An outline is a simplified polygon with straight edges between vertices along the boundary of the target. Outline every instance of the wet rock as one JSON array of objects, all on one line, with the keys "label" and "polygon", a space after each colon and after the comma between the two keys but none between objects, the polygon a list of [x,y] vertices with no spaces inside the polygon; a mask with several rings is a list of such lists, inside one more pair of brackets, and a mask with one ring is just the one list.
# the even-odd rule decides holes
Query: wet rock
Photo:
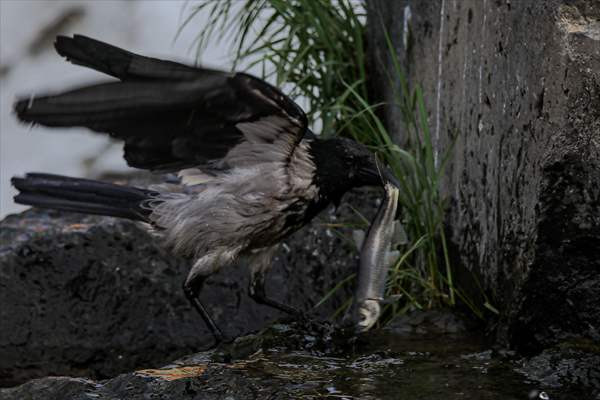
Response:
[{"label": "wet rock", "polygon": [[[9,216],[0,223],[0,305],[0,386],[8,386],[46,375],[86,376],[97,380],[142,367],[157,367],[185,354],[200,350],[212,344],[212,335],[184,297],[181,286],[190,266],[190,261],[176,258],[160,247],[160,239],[149,234],[140,224],[119,219],[36,210],[30,210],[20,214]],[[272,272],[267,278],[267,289],[275,298],[323,318],[331,315],[351,293],[351,287],[344,287],[317,310],[311,309],[337,282],[355,271],[357,264],[356,252],[350,240],[336,234],[326,223],[355,220],[355,214],[347,207],[342,207],[336,215],[331,209],[312,224],[286,241],[277,254]],[[258,305],[247,296],[248,272],[243,264],[223,270],[209,279],[201,296],[220,327],[232,338],[261,328],[283,315],[268,307]],[[375,193],[362,192],[350,199],[353,205],[369,211]],[[76,383],[58,380],[56,385]]]},{"label": "wet rock", "polygon": [[455,334],[467,332],[467,322],[448,310],[441,310],[416,311],[399,316],[393,319],[385,328],[392,331],[397,334],[437,336],[445,334]]},{"label": "wet rock", "polygon": [[[600,341],[600,143],[597,139],[600,133],[600,9],[595,2],[553,0],[542,2],[520,1],[465,1],[371,0],[367,2],[372,82],[383,99],[393,104],[393,86],[387,84],[387,71],[393,71],[384,32],[388,31],[398,56],[406,69],[408,81],[422,84],[429,114],[429,124],[439,160],[454,142],[442,189],[450,201],[448,217],[449,235],[456,249],[456,264],[466,266],[470,280],[476,279],[502,314],[497,330],[499,341],[525,353],[533,354],[564,340],[576,338]],[[399,144],[404,140],[400,109],[390,106],[384,115]],[[463,288],[470,287],[462,278]]]},{"label": "wet rock", "polygon": [[517,370],[529,378],[541,382],[546,386],[575,393],[580,392],[583,398],[600,398],[600,347],[587,345],[583,347],[564,345],[545,350],[536,356],[521,361],[522,365]]},{"label": "wet rock", "polygon": [[[221,347],[215,350],[191,354],[158,369],[143,369],[101,381],[63,377],[34,380],[12,389],[0,389],[0,398],[8,400],[28,398],[57,400],[122,399],[136,400],[141,399],[263,399],[337,398],[430,400],[449,399],[474,400],[511,400],[526,399],[529,394],[546,393],[550,399],[567,400],[578,400],[588,393],[581,389],[556,388],[514,371],[515,365],[511,360],[497,357],[478,339],[462,335],[443,335],[423,340],[422,335],[398,335],[389,331],[370,331],[368,340],[340,341],[345,334],[326,326],[297,322],[289,324],[279,324]],[[224,362],[223,354],[238,355]],[[316,336],[321,339],[319,345],[313,346]]]},{"label": "wet rock", "polygon": [[0,332],[0,375],[3,385],[10,385],[30,378],[52,374],[87,375],[93,377],[107,377],[140,365],[144,365],[199,349],[209,343],[203,325],[195,319],[180,290],[180,280],[188,268],[188,262],[171,257],[135,223],[113,219],[33,210],[7,217],[1,224],[0,249],[0,300],[3,305],[0,311],[3,328]]}]

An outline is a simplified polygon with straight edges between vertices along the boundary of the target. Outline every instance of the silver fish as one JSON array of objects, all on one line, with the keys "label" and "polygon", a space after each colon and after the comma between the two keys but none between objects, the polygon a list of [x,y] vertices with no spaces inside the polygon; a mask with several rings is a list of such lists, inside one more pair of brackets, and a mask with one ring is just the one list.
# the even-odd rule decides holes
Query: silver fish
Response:
[{"label": "silver fish", "polygon": [[394,231],[394,226],[393,222],[396,214],[399,191],[393,184],[385,183],[385,198],[382,202],[373,220],[361,250],[357,287],[355,295],[355,301],[352,312],[352,321],[357,332],[364,332],[370,329],[380,316],[388,269],[385,261],[386,253],[389,249]]}]

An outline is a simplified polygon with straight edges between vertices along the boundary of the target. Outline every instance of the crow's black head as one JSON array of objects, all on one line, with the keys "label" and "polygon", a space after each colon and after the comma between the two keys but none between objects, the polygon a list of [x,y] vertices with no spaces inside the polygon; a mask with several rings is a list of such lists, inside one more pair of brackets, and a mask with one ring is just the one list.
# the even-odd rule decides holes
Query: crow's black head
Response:
[{"label": "crow's black head", "polygon": [[363,145],[353,140],[345,138],[337,138],[328,140],[315,140],[310,147],[317,170],[315,174],[316,182],[320,189],[331,194],[331,200],[335,202],[343,193],[355,187],[368,186],[383,186],[388,182],[398,187],[398,181],[390,170],[377,160],[376,156]]},{"label": "crow's black head", "polygon": [[398,187],[397,180],[391,171],[377,159],[375,155],[365,146],[353,140],[345,138],[338,138],[344,164],[348,179],[352,182],[352,187],[367,186],[383,186],[387,181]]}]

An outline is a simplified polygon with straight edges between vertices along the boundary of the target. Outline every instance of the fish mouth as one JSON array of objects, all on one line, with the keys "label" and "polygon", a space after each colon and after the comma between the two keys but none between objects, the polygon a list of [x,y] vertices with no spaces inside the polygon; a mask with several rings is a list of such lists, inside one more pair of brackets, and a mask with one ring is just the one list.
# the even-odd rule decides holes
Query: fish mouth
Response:
[{"label": "fish mouth", "polygon": [[357,318],[356,319],[355,330],[359,333],[363,333],[367,331],[373,327],[379,318],[381,311],[381,307],[378,300],[372,299],[366,299],[361,301],[357,304],[356,313]]}]

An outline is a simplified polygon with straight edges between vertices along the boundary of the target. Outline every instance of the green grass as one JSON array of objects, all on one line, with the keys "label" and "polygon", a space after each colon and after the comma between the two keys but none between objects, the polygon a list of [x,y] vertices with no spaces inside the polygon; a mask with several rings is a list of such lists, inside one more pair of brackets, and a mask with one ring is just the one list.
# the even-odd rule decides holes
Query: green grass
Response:
[{"label": "green grass", "polygon": [[[351,137],[367,145],[390,165],[401,183],[400,198],[401,220],[409,241],[393,245],[401,254],[390,271],[386,294],[400,299],[386,306],[383,314],[390,318],[411,308],[429,308],[456,305],[459,299],[478,316],[483,316],[482,306],[475,304],[455,286],[443,224],[445,205],[439,189],[446,161],[452,153],[450,147],[436,160],[422,91],[417,84],[411,89],[388,36],[386,46],[394,63],[388,77],[391,87],[398,87],[394,105],[401,110],[404,126],[402,148],[395,144],[381,119],[379,109],[390,105],[373,102],[373,96],[369,93],[365,35],[366,18],[364,5],[356,1],[342,0],[226,0],[214,1],[202,0],[192,8],[181,29],[192,29],[197,13],[207,13],[209,22],[200,28],[195,43],[199,56],[209,41],[227,41],[232,44],[233,69],[245,69],[259,65],[263,78],[279,86],[290,87],[292,97],[302,96],[305,100],[302,104],[321,137],[340,135]],[[352,276],[338,282],[319,304],[327,300],[336,290],[352,281]]]},{"label": "green grass", "polygon": [[[201,1],[193,6],[180,30],[191,29],[197,14],[204,13],[208,16],[208,23],[199,30],[195,43],[199,57],[208,42],[222,41],[232,44],[233,69],[247,69],[253,66],[259,66],[264,78],[278,86],[290,84],[292,97],[302,96],[308,100],[305,109],[311,121],[316,121],[320,131],[327,136],[335,135],[343,127],[348,115],[347,105],[355,101],[349,96],[342,98],[341,94],[346,92],[345,82],[353,83],[366,80],[366,57],[364,52],[365,14],[362,7],[356,7],[357,3],[345,0],[333,2],[324,0],[301,1],[277,0],[222,0],[218,1]],[[355,89],[366,98],[366,86],[361,84]]]}]

